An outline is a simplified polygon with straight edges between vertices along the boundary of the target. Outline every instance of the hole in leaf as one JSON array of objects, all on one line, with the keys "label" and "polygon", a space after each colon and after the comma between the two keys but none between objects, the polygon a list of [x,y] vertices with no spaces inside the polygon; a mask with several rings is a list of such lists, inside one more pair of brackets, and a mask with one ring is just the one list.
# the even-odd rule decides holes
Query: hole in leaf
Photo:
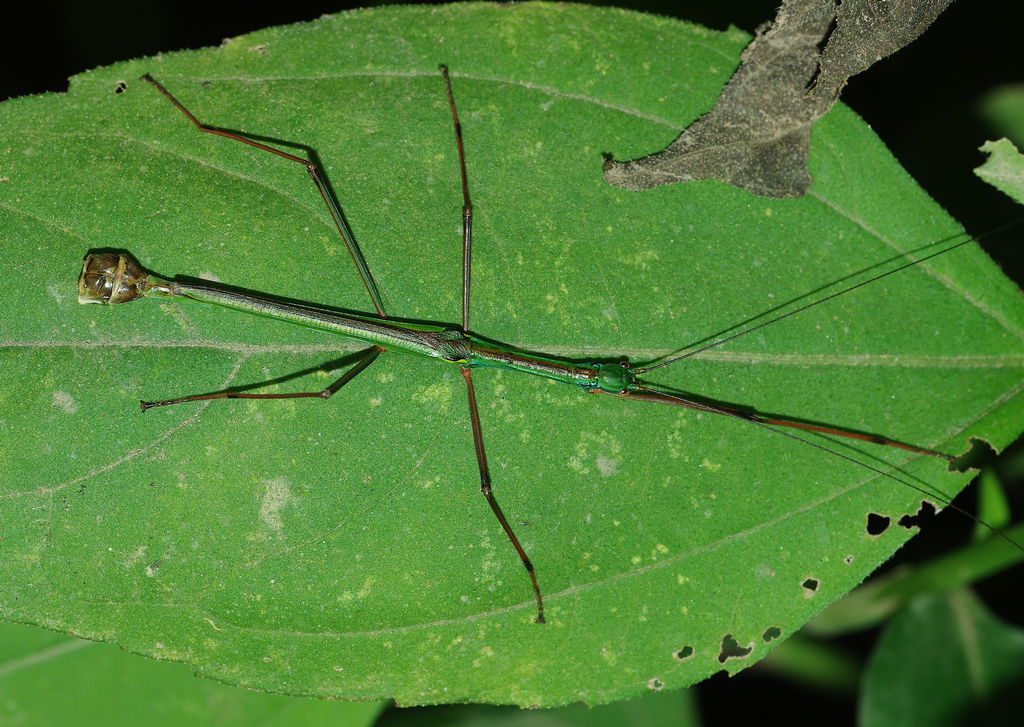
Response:
[{"label": "hole in leaf", "polygon": [[114,89],[114,94],[120,94],[127,90],[127,85],[125,81],[122,80],[117,82]]},{"label": "hole in leaf", "polygon": [[855,558],[852,554],[843,558],[843,563],[847,565],[849,565],[853,563]]},{"label": "hole in leaf", "polygon": [[655,691],[659,691],[664,688],[664,684],[661,680],[656,678],[652,678],[648,683],[648,688]]},{"label": "hole in leaf", "polygon": [[778,627],[773,626],[766,629],[762,635],[762,638],[765,643],[769,643],[774,640],[778,638],[782,635],[782,630]]},{"label": "hole in leaf", "polygon": [[934,519],[936,515],[936,509],[934,505],[927,501],[922,501],[921,506],[915,515],[905,515],[899,519],[897,524],[908,529],[924,527]]},{"label": "hole in leaf", "polygon": [[892,518],[875,513],[869,513],[867,519],[867,534],[877,537],[887,530],[891,522]]},{"label": "hole in leaf", "polygon": [[964,453],[956,458],[950,466],[950,469],[959,472],[964,472],[970,469],[982,469],[995,463],[997,454],[993,447],[986,441],[971,437],[970,442],[970,448]]},{"label": "hole in leaf", "polygon": [[745,647],[741,647],[734,637],[730,634],[726,634],[723,638],[720,651],[718,658],[719,663],[725,663],[728,659],[743,658],[749,656],[753,649],[754,644],[752,643]]},{"label": "hole in leaf", "polygon": [[673,658],[678,661],[684,661],[692,657],[694,653],[694,648],[691,646],[685,646],[673,653]]},{"label": "hole in leaf", "polygon": [[820,582],[814,578],[807,578],[801,584],[805,592],[805,598],[810,598],[814,596],[820,586]]}]

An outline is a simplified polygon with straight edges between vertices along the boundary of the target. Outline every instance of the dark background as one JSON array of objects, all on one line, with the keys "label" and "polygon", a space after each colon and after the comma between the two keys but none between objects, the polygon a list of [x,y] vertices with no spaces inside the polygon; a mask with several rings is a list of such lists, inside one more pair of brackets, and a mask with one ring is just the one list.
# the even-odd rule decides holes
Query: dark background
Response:
[{"label": "dark background", "polygon": [[[977,111],[979,100],[1000,84],[1021,83],[1021,10],[1005,11],[1014,4],[989,0],[962,0],[949,8],[919,40],[850,81],[842,99],[863,116],[920,184],[973,233],[1019,285],[1024,279],[1024,226],[999,235],[985,235],[990,229],[1023,216],[1021,209],[976,178],[971,170],[983,160],[977,149],[984,140],[1004,135],[1002,130],[988,127]],[[0,34],[0,98],[65,90],[67,77],[90,68],[158,52],[217,45],[224,39],[268,26],[312,19],[322,14],[375,3],[352,4],[305,0],[262,4],[238,0],[197,2],[193,0],[112,0],[87,3],[80,0],[34,1],[6,11]],[[744,714],[748,719],[781,718],[792,724],[854,724],[854,696],[825,694],[804,688],[755,668],[730,679],[718,676],[697,687],[704,724],[727,724]],[[700,2],[623,2],[610,4],[684,18],[720,30],[732,24],[750,31],[772,17],[779,0],[719,0]],[[899,558],[918,558],[966,538],[973,523],[949,513],[901,552]],[[1003,578],[985,584],[981,590],[990,606],[1004,617],[1022,623],[1016,583]],[[840,646],[854,656],[866,656],[874,641],[873,633],[841,642]],[[401,711],[384,717],[389,724],[412,723],[426,716],[418,711]],[[458,718],[442,707],[431,715],[435,719]],[[960,498],[956,504],[972,510],[972,500]]]}]

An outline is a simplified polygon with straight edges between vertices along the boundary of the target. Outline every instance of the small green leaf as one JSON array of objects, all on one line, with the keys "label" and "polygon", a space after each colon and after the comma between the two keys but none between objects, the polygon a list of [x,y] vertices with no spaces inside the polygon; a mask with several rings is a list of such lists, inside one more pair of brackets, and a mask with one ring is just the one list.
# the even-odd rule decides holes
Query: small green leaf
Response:
[{"label": "small green leaf", "polygon": [[923,596],[910,604],[887,628],[871,657],[860,701],[859,724],[869,727],[876,725],[894,725],[939,727],[966,724],[1012,724],[1019,720],[1019,688],[1024,676],[1024,631],[999,621],[968,591],[955,591],[945,595]]},{"label": "small green leaf", "polygon": [[423,711],[418,715],[417,724],[440,725],[447,727],[619,727],[626,724],[648,727],[696,727],[702,725],[695,690],[654,691],[640,698],[594,707],[578,704],[548,710],[526,710],[513,707],[481,705],[461,705],[442,711]]},{"label": "small green leaf", "polygon": [[[602,153],[624,158],[668,142],[714,103],[748,39],[651,16],[581,6],[462,4],[360,11],[252,34],[210,49],[129,62],[75,76],[68,94],[16,99],[0,105],[0,237],[7,259],[0,294],[0,427],[0,615],[118,644],[137,653],[189,663],[203,675],[264,690],[418,704],[469,700],[534,705],[612,701],[746,667],[869,574],[912,534],[897,524],[923,497],[876,472],[743,422],[596,395],[513,373],[483,372],[475,380],[496,496],[537,568],[550,623],[537,626],[529,580],[479,492],[463,384],[455,368],[432,361],[387,354],[330,401],[218,402],[138,412],[138,401],[270,381],[272,391],[314,390],[333,380],[319,368],[355,350],[341,339],[224,311],[149,302],[111,308],[76,303],[77,268],[90,248],[128,249],[156,273],[206,275],[240,287],[356,310],[370,304],[315,190],[299,165],[199,132],[138,76],[148,70],[206,123],[314,149],[339,197],[392,316],[425,321],[460,320],[461,198],[452,127],[437,63],[450,65],[465,137],[475,214],[472,331],[506,343],[567,358],[648,361],[810,301],[899,263],[899,254],[960,233],[851,112],[838,106],[813,131],[810,167],[816,183],[804,200],[766,201],[712,181],[628,193],[601,180]],[[1021,431],[1024,311],[1017,289],[972,245],[661,371],[659,381],[716,400],[960,453],[974,436],[1002,448]],[[843,441],[830,446],[950,497],[970,478],[901,451]],[[867,534],[870,513],[892,518],[885,533]]]},{"label": "small green leaf", "polygon": [[383,703],[344,703],[298,698],[238,689],[214,681],[195,678],[190,669],[180,664],[160,663],[128,654],[111,645],[86,641],[19,624],[0,624],[0,682],[4,699],[0,723],[25,727],[49,727],[53,725],[181,725],[229,727],[254,725],[298,727],[338,724],[355,727],[372,725],[383,708]]},{"label": "small green leaf", "polygon": [[1024,157],[1009,139],[1004,138],[994,141],[987,141],[979,149],[990,155],[983,164],[975,169],[975,173],[981,178],[993,186],[1002,191],[1020,203],[1024,203]]}]

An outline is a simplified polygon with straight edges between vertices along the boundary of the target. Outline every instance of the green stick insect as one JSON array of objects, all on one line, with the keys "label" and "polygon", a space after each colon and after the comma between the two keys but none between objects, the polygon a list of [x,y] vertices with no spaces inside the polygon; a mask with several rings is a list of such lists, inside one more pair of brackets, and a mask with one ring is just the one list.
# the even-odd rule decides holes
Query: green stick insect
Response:
[{"label": "green stick insect", "polygon": [[629,401],[665,404],[739,419],[790,438],[936,498],[935,493],[827,447],[778,428],[785,427],[859,440],[953,461],[953,456],[875,435],[771,417],[709,403],[645,382],[644,375],[758,330],[969,243],[970,239],[946,245],[943,249],[700,348],[654,364],[634,368],[628,362],[580,363],[517,350],[470,334],[470,302],[472,214],[461,129],[447,68],[440,66],[456,135],[463,199],[462,324],[455,326],[424,325],[388,320],[378,289],[350,230],[321,173],[312,162],[234,133],[202,124],[181,103],[148,74],[143,76],[201,131],[232,139],[303,165],[320,194],[356,266],[375,309],[375,314],[346,314],[289,301],[242,292],[181,278],[165,280],[146,271],[127,253],[96,253],[86,256],[79,282],[79,302],[118,304],[145,297],[189,300],[242,311],[333,333],[370,346],[340,378],[322,391],[267,394],[222,392],[140,403],[143,411],[154,407],[217,399],[248,399],[329,398],[374,362],[383,351],[430,358],[458,368],[465,382],[481,492],[528,573],[537,605],[536,623],[545,622],[543,597],[534,566],[494,497],[472,375],[475,368],[495,368],[521,372],[577,387],[582,393],[612,396]]}]

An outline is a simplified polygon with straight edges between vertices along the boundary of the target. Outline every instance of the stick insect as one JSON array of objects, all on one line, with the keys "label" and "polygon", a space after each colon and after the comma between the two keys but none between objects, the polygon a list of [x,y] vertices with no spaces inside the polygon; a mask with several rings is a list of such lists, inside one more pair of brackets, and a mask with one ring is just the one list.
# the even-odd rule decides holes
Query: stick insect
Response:
[{"label": "stick insect", "polygon": [[232,132],[205,125],[149,74],[142,76],[201,131],[232,139],[304,166],[321,197],[373,303],[375,314],[342,313],[296,302],[239,291],[183,278],[163,279],[147,271],[128,253],[93,253],[86,256],[79,281],[79,302],[119,304],[145,297],[191,300],[260,315],[341,335],[369,346],[343,375],[322,391],[287,393],[243,393],[230,391],[140,402],[142,410],[191,402],[224,399],[257,399],[330,398],[387,351],[429,358],[457,368],[464,380],[481,492],[527,573],[536,603],[536,623],[545,623],[544,602],[539,578],[530,558],[495,498],[484,443],[483,427],[474,389],[473,371],[483,367],[521,372],[577,387],[582,393],[608,396],[649,404],[663,404],[736,419],[791,439],[933,497],[937,494],[832,448],[789,431],[795,429],[872,443],[953,462],[951,455],[882,436],[770,416],[708,402],[646,381],[646,375],[758,330],[972,242],[968,239],[954,242],[929,255],[902,264],[889,271],[698,348],[650,364],[635,366],[626,361],[580,362],[519,350],[471,334],[470,315],[473,210],[469,193],[462,131],[447,67],[440,68],[454,129],[463,201],[462,244],[462,313],[460,325],[441,326],[400,322],[389,319],[374,279],[321,172],[313,162]]}]

